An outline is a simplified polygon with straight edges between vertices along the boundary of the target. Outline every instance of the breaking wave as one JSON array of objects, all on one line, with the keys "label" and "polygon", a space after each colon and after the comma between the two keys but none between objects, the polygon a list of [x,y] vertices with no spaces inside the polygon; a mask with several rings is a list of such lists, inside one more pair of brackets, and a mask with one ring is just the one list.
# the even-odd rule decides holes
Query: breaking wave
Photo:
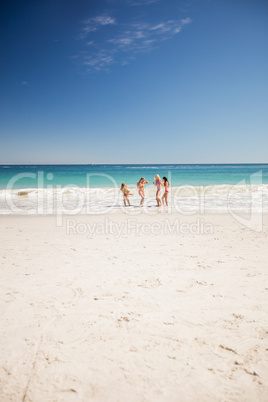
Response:
[{"label": "breaking wave", "polygon": [[[8,190],[0,190],[0,215],[23,215],[27,214],[38,215],[44,215],[61,213],[64,214],[87,214],[110,213],[118,211],[123,206],[122,194],[119,188],[93,188],[71,187],[62,187],[60,188],[51,188]],[[236,211],[247,212],[254,210],[254,212],[268,212],[268,184],[260,185],[222,185],[200,186],[188,186],[172,187],[169,194],[169,201],[172,211],[185,212],[226,212],[230,210]],[[145,190],[146,197],[144,206],[150,208],[154,208],[156,204],[155,199],[156,187],[148,186]],[[140,198],[136,189],[134,187],[133,192],[133,196],[130,197],[131,205],[139,207],[140,202]]]}]

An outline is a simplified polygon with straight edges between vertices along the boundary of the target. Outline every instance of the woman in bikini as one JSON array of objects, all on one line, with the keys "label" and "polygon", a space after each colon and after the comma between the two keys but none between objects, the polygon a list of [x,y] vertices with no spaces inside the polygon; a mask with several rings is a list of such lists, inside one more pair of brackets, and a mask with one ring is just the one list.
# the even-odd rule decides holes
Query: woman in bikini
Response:
[{"label": "woman in bikini", "polygon": [[132,189],[129,187],[124,183],[122,183],[121,186],[121,190],[123,194],[124,206],[127,206],[127,202],[130,207],[130,202],[128,197],[129,195],[133,195],[133,193],[130,193],[129,189]]},{"label": "woman in bikini", "polygon": [[169,183],[166,177],[163,177],[164,189],[165,189],[164,194],[162,197],[162,202],[164,206],[164,201],[166,204],[167,207],[168,205],[168,201],[167,199],[169,191]]},{"label": "woman in bikini", "polygon": [[145,197],[144,188],[144,184],[148,184],[149,183],[146,179],[142,177],[137,184],[137,188],[140,196],[141,196],[141,200],[140,205],[141,206],[143,205]]},{"label": "woman in bikini", "polygon": [[162,180],[161,180],[159,175],[157,175],[159,174],[155,175],[154,180],[155,178],[155,182],[152,183],[156,186],[157,186],[156,196],[157,206],[160,207],[162,203],[161,200],[160,196],[161,192],[161,186],[163,186],[163,184]]}]

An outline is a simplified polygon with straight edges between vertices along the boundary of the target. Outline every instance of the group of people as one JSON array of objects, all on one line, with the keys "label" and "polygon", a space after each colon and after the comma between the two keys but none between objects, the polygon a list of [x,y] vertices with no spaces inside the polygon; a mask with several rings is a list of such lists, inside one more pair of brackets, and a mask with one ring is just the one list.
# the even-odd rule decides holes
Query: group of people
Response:
[{"label": "group of people", "polygon": [[[168,179],[164,176],[162,181],[160,177],[157,173],[154,178],[155,182],[153,182],[153,185],[157,187],[156,194],[156,198],[157,206],[159,207],[166,204],[166,206],[168,206],[168,202],[169,184]],[[149,184],[149,182],[143,177],[137,182],[137,186],[138,192],[141,198],[140,206],[142,206],[144,202],[145,196],[144,184]],[[129,196],[134,194],[132,193],[131,192],[132,188],[131,188],[124,183],[122,183],[121,186],[121,190],[123,194],[124,205],[127,206],[127,204],[130,206]],[[165,187],[164,188],[164,193],[162,197],[161,196],[161,190],[162,192],[161,186]]]}]

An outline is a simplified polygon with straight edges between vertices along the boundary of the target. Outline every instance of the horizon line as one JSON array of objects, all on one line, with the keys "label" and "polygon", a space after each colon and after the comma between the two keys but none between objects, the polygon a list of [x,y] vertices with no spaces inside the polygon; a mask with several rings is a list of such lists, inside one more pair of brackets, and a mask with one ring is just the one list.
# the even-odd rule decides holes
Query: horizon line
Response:
[{"label": "horizon line", "polygon": [[42,166],[94,166],[98,166],[107,165],[111,166],[116,165],[123,165],[121,166],[130,165],[165,165],[231,165],[245,165],[243,164],[252,165],[259,165],[268,164],[268,162],[220,162],[222,163],[215,162],[211,162],[207,163],[203,162],[199,163],[198,162],[192,163],[157,163],[1,163],[0,161],[0,166],[35,166],[33,165]]}]

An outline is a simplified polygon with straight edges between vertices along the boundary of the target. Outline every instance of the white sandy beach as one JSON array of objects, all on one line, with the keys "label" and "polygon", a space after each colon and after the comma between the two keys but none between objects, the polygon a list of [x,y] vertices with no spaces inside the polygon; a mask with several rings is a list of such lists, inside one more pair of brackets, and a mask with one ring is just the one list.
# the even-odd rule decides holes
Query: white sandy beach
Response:
[{"label": "white sandy beach", "polygon": [[[0,401],[57,401],[130,402],[227,401],[268,401],[268,269],[267,257],[268,235],[268,216],[264,217],[263,231],[255,232],[226,215],[208,215],[179,218],[185,225],[179,234],[166,230],[178,216],[165,214],[150,217],[143,214],[133,218],[122,213],[109,216],[80,216],[65,218],[61,227],[56,227],[56,217],[0,217],[1,319],[1,350]],[[187,233],[187,225],[198,220],[213,231],[205,233]],[[87,227],[92,229],[92,235],[83,232]],[[123,228],[119,236],[115,227]],[[157,221],[162,227],[150,226]]]}]

